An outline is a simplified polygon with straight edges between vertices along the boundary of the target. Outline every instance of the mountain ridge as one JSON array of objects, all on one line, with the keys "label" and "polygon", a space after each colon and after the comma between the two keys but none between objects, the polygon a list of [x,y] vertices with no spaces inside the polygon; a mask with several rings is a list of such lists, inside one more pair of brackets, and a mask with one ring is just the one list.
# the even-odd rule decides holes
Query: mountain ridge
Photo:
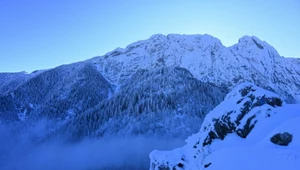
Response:
[{"label": "mountain ridge", "polygon": [[[209,35],[182,35],[172,34],[166,36],[159,34],[153,36],[146,40],[140,41],[129,45],[124,49],[119,48],[101,57],[96,57],[87,61],[95,64],[103,75],[113,84],[118,84],[123,82],[136,69],[148,68],[153,69],[158,66],[176,66],[186,68],[198,79],[202,81],[215,83],[219,86],[225,84],[232,88],[242,80],[252,82],[267,89],[271,89],[284,96],[285,100],[289,102],[299,102],[299,93],[294,94],[300,87],[300,66],[300,59],[287,58],[281,57],[273,47],[255,37],[245,36],[240,39],[238,44],[228,47],[223,46],[220,40]],[[284,87],[289,82],[293,84],[291,87]],[[264,48],[259,48],[261,46]]]}]

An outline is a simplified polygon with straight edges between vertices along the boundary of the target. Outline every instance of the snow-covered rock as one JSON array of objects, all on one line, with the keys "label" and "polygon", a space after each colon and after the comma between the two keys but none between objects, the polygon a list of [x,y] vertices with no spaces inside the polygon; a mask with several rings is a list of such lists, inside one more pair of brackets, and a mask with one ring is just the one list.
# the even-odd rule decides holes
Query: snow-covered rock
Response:
[{"label": "snow-covered rock", "polygon": [[[193,135],[186,140],[186,145],[171,151],[153,151],[150,155],[151,162],[150,167],[151,170],[173,169],[184,169],[188,170],[203,169],[282,169],[300,169],[300,156],[299,152],[295,152],[295,148],[299,148],[299,141],[300,133],[295,129],[299,129],[299,123],[296,122],[300,117],[300,105],[296,104],[287,104],[276,94],[258,87],[250,83],[242,83],[236,87],[226,96],[225,100],[207,115],[198,133]],[[292,134],[293,138],[289,145],[284,147],[273,144],[270,139],[276,134],[285,132]]]}]

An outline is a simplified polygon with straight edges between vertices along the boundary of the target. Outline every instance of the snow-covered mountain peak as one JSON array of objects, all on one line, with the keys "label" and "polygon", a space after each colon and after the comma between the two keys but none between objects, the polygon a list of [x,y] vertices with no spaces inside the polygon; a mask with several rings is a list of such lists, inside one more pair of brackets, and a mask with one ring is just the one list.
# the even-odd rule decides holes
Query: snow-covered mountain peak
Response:
[{"label": "snow-covered mountain peak", "polygon": [[281,57],[277,51],[276,49],[266,42],[261,40],[255,36],[244,36],[237,41],[239,42],[231,47],[230,47],[233,51],[237,51],[237,52],[242,54],[244,57],[253,58],[261,57],[265,59],[267,58],[271,58],[272,59],[277,57]]},{"label": "snow-covered mountain peak", "polygon": [[[118,48],[110,52],[105,55],[106,57],[119,55],[124,54],[128,56],[132,56],[134,54],[145,55],[150,54],[150,56],[163,57],[161,56],[175,55],[176,58],[188,52],[200,51],[204,52],[208,50],[213,52],[213,55],[216,51],[220,50],[223,52],[229,50],[225,50],[226,48],[218,38],[212,36],[207,34],[199,35],[200,34],[192,35],[188,35],[170,34],[166,35],[160,34],[156,34],[145,40],[141,40],[133,43],[129,45],[124,49]],[[280,57],[277,51],[270,45],[266,42],[261,40],[254,36],[245,36],[240,38],[237,44],[234,45],[228,48],[235,55],[240,55],[247,58],[253,58],[257,57],[266,58]]]},{"label": "snow-covered mountain peak", "polygon": [[260,46],[258,45],[264,42],[255,36],[252,36],[246,35],[242,37],[238,40],[238,43],[245,43],[252,44],[253,42],[256,43],[254,42],[259,43],[256,45]]},{"label": "snow-covered mountain peak", "polygon": [[[224,47],[219,39],[207,34],[201,35],[188,35],[170,34],[166,35],[160,34],[156,34],[154,35],[153,35],[149,38],[145,40],[138,41],[127,46],[124,51],[130,53],[134,51],[139,51],[143,50],[146,52],[150,54],[157,53],[167,53],[171,51],[178,51],[187,50],[192,51],[196,49],[207,49],[209,46],[214,47],[218,46],[220,47]],[[120,49],[117,50],[120,51]]]},{"label": "snow-covered mountain peak", "polygon": [[217,38],[212,36],[208,34],[205,34],[198,37],[200,39],[200,43],[203,44],[207,44],[211,45],[216,46],[216,45],[223,46],[222,42]]},{"label": "snow-covered mountain peak", "polygon": [[155,34],[151,36],[148,40],[153,41],[159,41],[157,40],[162,41],[163,41],[167,40],[167,36],[162,34]]},{"label": "snow-covered mountain peak", "polygon": [[244,81],[252,82],[259,86],[274,91],[284,98],[288,103],[293,103],[300,102],[299,94],[300,82],[300,66],[297,59],[288,59],[281,57],[275,49],[266,42],[260,40],[256,37],[252,36],[245,36],[240,39],[238,43],[230,47],[223,46],[220,40],[210,35],[188,35],[170,34],[168,35],[156,34],[145,40],[138,41],[129,45],[124,49],[118,48],[102,57],[97,57],[90,60],[97,68],[100,73],[104,75],[107,80],[112,84],[119,85],[127,79],[139,69],[156,69],[160,67],[179,67],[184,68],[191,72],[195,78],[201,81],[214,83],[219,86],[227,86],[229,90],[238,84]]}]

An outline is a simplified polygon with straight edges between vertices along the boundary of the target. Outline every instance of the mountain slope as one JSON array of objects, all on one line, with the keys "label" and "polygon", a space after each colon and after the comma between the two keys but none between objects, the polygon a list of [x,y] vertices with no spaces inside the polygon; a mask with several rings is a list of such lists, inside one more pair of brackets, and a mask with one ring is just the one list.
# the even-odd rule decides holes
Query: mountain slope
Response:
[{"label": "mountain slope", "polygon": [[[77,139],[86,136],[95,136],[100,137],[104,136],[119,135],[123,136],[130,135],[155,135],[170,136],[185,137],[194,132],[198,129],[207,112],[217,105],[224,97],[226,90],[207,83],[203,83],[196,79],[185,69],[169,67],[155,70],[138,70],[134,75],[115,91],[115,93],[107,100],[88,110],[82,114],[77,116],[71,121],[67,123],[63,128],[67,128],[67,130],[58,130],[73,134],[72,139]],[[66,138],[68,134],[62,134]]]},{"label": "mountain slope", "polygon": [[42,72],[43,71],[35,71],[34,73],[28,74],[26,72],[10,73],[0,73],[0,95],[2,95],[6,94],[10,91],[17,88],[18,86],[27,80],[36,75]]},{"label": "mountain slope", "polygon": [[100,101],[107,99],[113,88],[93,66],[82,63],[75,64],[57,67],[57,68],[48,70],[34,76],[19,84],[17,88],[13,89],[8,93],[0,96],[0,117],[3,120],[14,120],[35,119],[39,119],[45,117],[57,119],[66,117],[69,114],[80,114],[85,110],[96,105]]},{"label": "mountain slope", "polygon": [[[197,169],[281,169],[282,167],[290,169],[300,169],[300,161],[299,153],[292,151],[299,146],[299,138],[300,134],[297,130],[300,110],[300,106],[285,104],[276,94],[262,89],[250,83],[243,83],[235,88],[226,96],[225,100],[208,114],[203,123],[199,132],[186,140],[187,144],[180,148],[170,151],[154,151],[150,154],[151,164],[151,169],[155,170],[180,168],[188,170]],[[274,135],[283,133],[287,133],[292,134],[292,139],[286,144],[289,146],[276,146],[270,140]]]}]

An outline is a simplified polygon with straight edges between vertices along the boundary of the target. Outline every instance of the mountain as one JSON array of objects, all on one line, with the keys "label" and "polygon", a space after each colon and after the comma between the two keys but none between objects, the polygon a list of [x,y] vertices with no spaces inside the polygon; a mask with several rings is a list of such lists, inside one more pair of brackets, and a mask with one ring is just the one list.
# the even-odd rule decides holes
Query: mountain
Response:
[{"label": "mountain", "polygon": [[[285,58],[280,56],[271,45],[253,36],[243,36],[238,43],[230,47],[226,47],[216,38],[209,35],[179,35],[171,34],[166,36],[158,34],[153,36],[146,40],[139,41],[129,45],[124,49],[118,48],[102,56],[95,57],[88,60],[61,66],[51,69],[35,71],[29,74],[24,72],[14,73],[0,73],[0,139],[5,139],[0,141],[0,158],[10,158],[11,150],[21,148],[29,143],[39,146],[54,140],[64,143],[74,144],[89,140],[94,140],[118,137],[123,138],[145,137],[142,148],[148,148],[147,152],[155,148],[149,140],[154,138],[172,140],[185,138],[199,130],[206,115],[214,108],[224,100],[225,95],[237,85],[243,82],[252,82],[258,86],[276,93],[280,96],[280,101],[287,103],[300,103],[300,59]],[[138,159],[148,160],[148,153],[144,152]],[[16,150],[21,155],[29,152]],[[132,155],[136,150],[132,149],[128,152]],[[245,135],[242,130],[241,135]],[[134,161],[130,165],[135,165]]]},{"label": "mountain", "polygon": [[226,96],[224,101],[209,113],[207,115],[201,127],[199,132],[193,135],[186,140],[186,145],[171,151],[153,151],[150,155],[151,162],[150,166],[152,170],[173,169],[184,169],[188,170],[201,169],[206,169],[210,170],[219,169],[300,169],[300,153],[295,151],[300,148],[300,134],[298,130],[299,126],[300,112],[300,104],[287,104],[276,94],[258,87],[251,83],[242,83],[235,88]]},{"label": "mountain", "polygon": [[224,86],[231,89],[236,85],[244,81],[252,82],[260,86],[275,92],[282,96],[286,102],[291,103],[300,102],[299,98],[300,78],[300,59],[285,58],[280,56],[274,48],[266,42],[262,41],[255,37],[245,36],[239,39],[238,43],[230,47],[226,47],[216,38],[209,35],[154,35],[147,40],[139,41],[128,46],[124,49],[119,48],[107,54],[103,57],[96,57],[88,61],[96,66],[100,72],[106,77],[108,81],[114,84],[120,84],[134,73],[138,69],[154,69],[158,67],[173,66],[184,68],[188,70],[200,81],[213,83],[218,86]]},{"label": "mountain", "polygon": [[[194,130],[198,129],[205,115],[223,100],[226,93],[236,85],[245,81],[254,83],[259,86],[277,93],[288,103],[299,103],[300,73],[300,59],[282,58],[273,47],[255,37],[245,36],[240,39],[238,43],[230,47],[226,47],[216,38],[209,35],[177,35],[173,34],[165,36],[158,34],[151,37],[147,40],[139,41],[129,45],[124,49],[119,48],[102,56],[83,61],[46,70],[36,71],[30,74],[22,72],[18,73],[0,73],[0,118],[1,122],[12,121],[22,121],[26,122],[40,120],[45,118],[57,121],[76,131],[83,128],[77,127],[78,121],[98,122],[90,126],[88,132],[77,133],[87,135],[102,135],[122,131],[126,127],[115,128],[113,121],[109,121],[110,117],[123,120],[127,115],[129,119],[141,119],[137,116],[147,116],[143,119],[155,123],[154,115],[165,115],[170,112],[176,121],[177,114],[190,116],[201,119]],[[133,133],[147,133],[158,125],[154,125],[146,129]],[[188,127],[182,134],[191,134]],[[104,125],[108,129],[103,129]]]}]

